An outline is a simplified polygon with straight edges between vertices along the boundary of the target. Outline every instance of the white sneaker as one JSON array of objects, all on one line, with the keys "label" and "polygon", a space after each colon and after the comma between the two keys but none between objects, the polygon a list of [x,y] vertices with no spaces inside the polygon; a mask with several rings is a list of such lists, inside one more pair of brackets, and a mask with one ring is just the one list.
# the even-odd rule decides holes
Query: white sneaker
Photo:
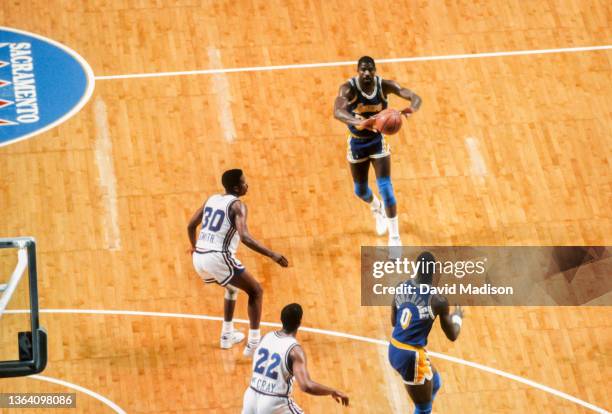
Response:
[{"label": "white sneaker", "polygon": [[231,349],[234,344],[241,342],[245,338],[245,334],[238,330],[234,330],[231,332],[222,334],[220,341],[220,347],[223,349]]},{"label": "white sneaker", "polygon": [[398,236],[396,237],[389,237],[388,244],[389,247],[402,246],[402,242],[400,237]]},{"label": "white sneaker", "polygon": [[394,259],[401,258],[402,256],[403,251],[401,238],[399,236],[397,237],[389,237],[388,243],[389,251],[389,259]]},{"label": "white sneaker", "polygon": [[372,209],[371,211],[376,223],[376,231],[377,235],[381,236],[385,234],[388,226],[387,219],[384,209],[382,206],[377,209]]},{"label": "white sneaker", "polygon": [[244,349],[243,354],[243,355],[248,357],[252,356],[257,347],[258,347],[260,340],[255,341],[257,342],[248,341]]}]

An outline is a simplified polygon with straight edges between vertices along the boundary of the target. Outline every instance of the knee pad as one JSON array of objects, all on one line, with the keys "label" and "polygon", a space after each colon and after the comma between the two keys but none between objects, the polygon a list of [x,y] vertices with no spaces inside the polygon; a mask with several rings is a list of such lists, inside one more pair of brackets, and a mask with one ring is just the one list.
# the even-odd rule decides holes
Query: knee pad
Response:
[{"label": "knee pad", "polygon": [[385,207],[390,207],[396,204],[396,200],[394,196],[393,187],[389,176],[385,177],[381,177],[376,179],[377,185]]},{"label": "knee pad", "polygon": [[435,399],[436,394],[440,388],[442,384],[440,373],[436,372],[433,377],[432,380],[433,384],[432,385],[432,401],[434,397]]},{"label": "knee pad", "polygon": [[367,182],[354,182],[354,191],[356,195],[360,198],[365,201],[367,201],[371,198],[372,194],[371,190],[369,187]]},{"label": "knee pad", "polygon": [[415,409],[414,414],[431,414],[432,412],[432,402],[429,402],[425,403],[415,404]]},{"label": "knee pad", "polygon": [[234,301],[237,300],[238,293],[238,289],[230,285],[226,285],[225,288],[225,293],[224,297],[225,299]]}]

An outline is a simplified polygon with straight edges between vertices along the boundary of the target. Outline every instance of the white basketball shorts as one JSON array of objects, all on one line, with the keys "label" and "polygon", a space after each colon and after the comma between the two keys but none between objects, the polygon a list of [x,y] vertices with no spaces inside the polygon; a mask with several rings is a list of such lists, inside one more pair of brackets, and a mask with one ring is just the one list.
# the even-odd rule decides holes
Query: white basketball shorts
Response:
[{"label": "white basketball shorts", "polygon": [[282,397],[262,394],[249,387],[245,392],[243,400],[243,407],[242,414],[302,414],[304,413],[298,405],[289,397]]},{"label": "white basketball shorts", "polygon": [[210,251],[196,251],[192,255],[194,268],[205,283],[217,283],[222,286],[229,284],[234,276],[241,274],[245,269],[241,262],[230,252]]}]

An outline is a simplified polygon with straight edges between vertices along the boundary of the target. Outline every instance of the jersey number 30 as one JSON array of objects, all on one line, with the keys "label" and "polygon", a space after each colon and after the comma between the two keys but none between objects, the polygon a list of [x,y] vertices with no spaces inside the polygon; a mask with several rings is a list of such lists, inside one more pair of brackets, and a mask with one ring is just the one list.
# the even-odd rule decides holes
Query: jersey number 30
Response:
[{"label": "jersey number 30", "polygon": [[205,207],[202,225],[202,231],[208,227],[209,231],[213,232],[217,232],[221,227],[221,225],[225,217],[225,212],[222,210],[216,209],[213,214],[213,209],[210,207]]},{"label": "jersey number 30", "polygon": [[[276,369],[279,365],[281,361],[281,356],[277,353],[273,353],[271,356],[269,352],[266,348],[260,348],[258,352],[259,358],[256,363],[254,367],[254,372],[260,374],[264,374],[264,370],[266,376],[274,380],[278,379],[278,372]],[[266,363],[270,359],[273,361],[268,365],[266,371]]]}]

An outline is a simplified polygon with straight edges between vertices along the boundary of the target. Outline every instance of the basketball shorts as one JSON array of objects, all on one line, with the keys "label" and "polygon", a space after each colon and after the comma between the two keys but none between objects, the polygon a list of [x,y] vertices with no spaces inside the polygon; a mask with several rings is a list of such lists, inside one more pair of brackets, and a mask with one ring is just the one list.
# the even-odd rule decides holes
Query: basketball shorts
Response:
[{"label": "basketball shorts", "polygon": [[382,158],[390,155],[390,146],[386,141],[385,137],[381,134],[379,134],[374,138],[363,139],[349,136],[347,142],[348,146],[347,153],[347,158],[350,163],[358,163],[377,158]]},{"label": "basketball shorts", "polygon": [[302,414],[304,413],[298,405],[289,397],[282,397],[263,394],[256,391],[249,387],[244,393],[242,414]]},{"label": "basketball shorts", "polygon": [[417,347],[401,343],[392,338],[388,351],[388,356],[391,366],[399,373],[402,378],[404,383],[410,385],[420,385],[425,383],[425,380],[431,380],[433,376],[431,365],[427,352],[424,347]]},{"label": "basketball shorts", "polygon": [[242,273],[245,269],[241,262],[230,252],[212,251],[200,251],[196,250],[192,256],[194,268],[205,283],[217,283],[223,287],[230,283],[233,277]]}]

